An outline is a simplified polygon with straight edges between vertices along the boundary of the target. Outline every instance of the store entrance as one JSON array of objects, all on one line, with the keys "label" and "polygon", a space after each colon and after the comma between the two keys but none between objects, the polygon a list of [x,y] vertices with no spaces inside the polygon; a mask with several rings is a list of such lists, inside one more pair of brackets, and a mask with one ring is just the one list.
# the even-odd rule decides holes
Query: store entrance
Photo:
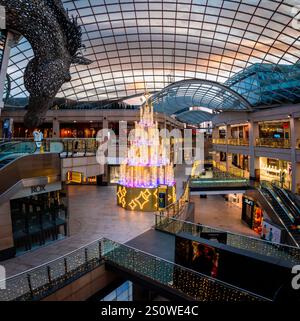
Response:
[{"label": "store entrance", "polygon": [[67,216],[66,197],[65,193],[58,191],[57,191],[16,199],[10,201],[11,211],[12,226],[15,249],[17,254],[36,248],[45,244],[62,238],[67,236]]},{"label": "store entrance", "polygon": [[283,160],[274,159],[265,157],[260,157],[260,180],[263,181],[267,181],[271,183],[274,183],[279,186],[286,189],[291,189],[291,163]]}]

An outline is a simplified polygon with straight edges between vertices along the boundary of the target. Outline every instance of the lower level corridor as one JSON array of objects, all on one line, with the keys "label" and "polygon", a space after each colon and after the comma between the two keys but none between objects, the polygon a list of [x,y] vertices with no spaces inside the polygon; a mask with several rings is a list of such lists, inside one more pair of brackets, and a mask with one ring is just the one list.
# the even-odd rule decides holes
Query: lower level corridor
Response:
[{"label": "lower level corridor", "polygon": [[[105,237],[118,242],[124,243],[136,237],[151,228],[154,224],[154,217],[152,212],[146,212],[128,211],[116,205],[116,186],[68,185],[69,200],[68,204],[69,212],[69,237],[32,251],[0,263],[6,267],[7,275],[11,276],[55,259],[81,247],[91,242],[100,238]],[[183,190],[183,182],[187,180],[184,166],[178,165],[175,171],[175,176],[177,184],[177,197],[180,196]]]},{"label": "lower level corridor", "polygon": [[230,202],[226,201],[222,195],[207,195],[207,198],[200,198],[200,196],[192,196],[190,201],[195,203],[195,223],[197,223],[213,227],[220,228],[220,229],[235,233],[249,235],[247,236],[259,237],[259,235],[249,228],[246,224],[241,221],[241,215],[242,209],[236,205]]},{"label": "lower level corridor", "polygon": [[12,259],[0,263],[6,267],[8,276],[16,274],[44,263],[59,257],[82,246],[102,237],[106,237],[119,242],[125,242],[135,237],[149,229],[153,224],[154,219],[152,213],[134,212],[127,211],[121,208],[116,205],[115,186],[100,187],[98,186],[69,186],[69,237],[32,251]]}]

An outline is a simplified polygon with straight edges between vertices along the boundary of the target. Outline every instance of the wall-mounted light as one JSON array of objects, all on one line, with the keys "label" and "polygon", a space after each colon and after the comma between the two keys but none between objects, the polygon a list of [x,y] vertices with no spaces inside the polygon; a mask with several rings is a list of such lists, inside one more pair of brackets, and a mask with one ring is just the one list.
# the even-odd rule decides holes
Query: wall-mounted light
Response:
[{"label": "wall-mounted light", "polygon": [[290,114],[289,113],[288,118],[291,118],[292,115]]},{"label": "wall-mounted light", "polygon": [[76,119],[75,121],[74,119],[73,123],[77,123]]}]

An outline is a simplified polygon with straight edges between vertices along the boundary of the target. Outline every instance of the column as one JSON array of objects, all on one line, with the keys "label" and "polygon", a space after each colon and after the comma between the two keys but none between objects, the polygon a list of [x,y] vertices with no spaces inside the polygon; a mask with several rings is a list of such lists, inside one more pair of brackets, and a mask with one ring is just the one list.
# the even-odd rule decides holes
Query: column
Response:
[{"label": "column", "polygon": [[259,169],[259,158],[255,156],[255,145],[256,140],[259,136],[259,130],[258,123],[251,120],[249,123],[249,165],[250,179],[255,180],[256,176],[256,169]]},{"label": "column", "polygon": [[214,128],[213,126],[212,134],[212,138],[213,140],[219,138],[219,132],[218,134],[219,129],[216,125]]},{"label": "column", "polygon": [[135,283],[132,284],[133,290],[132,289],[133,295],[133,301],[149,301],[151,298],[151,292],[147,289]]},{"label": "column", "polygon": [[229,143],[229,139],[232,138],[231,133],[231,127],[230,125],[226,125],[226,171],[229,172],[231,163],[232,163],[232,157],[231,153],[229,156],[229,149],[228,147]]},{"label": "column", "polygon": [[15,254],[14,243],[12,229],[12,224],[10,206],[10,202],[8,201],[0,205],[0,260],[4,260],[13,257]]},{"label": "column", "polygon": [[[109,180],[109,168],[107,163],[105,164],[104,165],[104,173],[102,175],[102,180],[101,178],[102,184],[103,185],[107,185]],[[107,118],[105,117],[103,117],[102,128],[103,129],[108,129],[108,124],[109,122]],[[104,140],[104,137],[103,138]]]},{"label": "column", "polygon": [[299,119],[295,119],[294,117],[291,117],[290,120],[291,144],[291,157],[292,177],[292,183],[291,190],[293,193],[297,192],[297,185],[300,184],[300,165],[297,161],[296,155],[297,145],[297,139],[300,139],[300,123]]},{"label": "column", "polygon": [[52,129],[52,133],[53,131],[52,137],[55,138],[59,138],[60,136],[60,124],[56,117],[53,118]]}]

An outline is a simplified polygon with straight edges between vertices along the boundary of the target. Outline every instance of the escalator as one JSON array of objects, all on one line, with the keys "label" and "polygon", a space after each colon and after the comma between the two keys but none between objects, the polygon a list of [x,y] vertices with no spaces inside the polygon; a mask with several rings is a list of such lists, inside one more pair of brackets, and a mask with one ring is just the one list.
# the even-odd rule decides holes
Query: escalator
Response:
[{"label": "escalator", "polygon": [[277,187],[278,186],[273,186],[273,189],[278,196],[279,196],[281,200],[289,211],[289,212],[292,216],[291,218],[293,221],[295,226],[300,226],[300,209],[290,197],[285,189]]},{"label": "escalator", "polygon": [[16,159],[22,156],[32,154],[36,151],[36,145],[34,142],[28,141],[11,141],[9,142],[5,142],[0,144],[0,169]]},{"label": "escalator", "polygon": [[16,193],[23,188],[43,184],[48,184],[53,182],[60,181],[60,158],[58,153],[36,153],[36,144],[31,141],[12,141],[10,142],[6,142],[0,143],[0,204],[8,200]]},{"label": "escalator", "polygon": [[260,189],[262,193],[266,199],[272,207],[274,211],[277,215],[293,240],[296,246],[300,247],[300,210],[296,205],[288,196],[285,190],[274,185],[268,184],[262,184]]}]

